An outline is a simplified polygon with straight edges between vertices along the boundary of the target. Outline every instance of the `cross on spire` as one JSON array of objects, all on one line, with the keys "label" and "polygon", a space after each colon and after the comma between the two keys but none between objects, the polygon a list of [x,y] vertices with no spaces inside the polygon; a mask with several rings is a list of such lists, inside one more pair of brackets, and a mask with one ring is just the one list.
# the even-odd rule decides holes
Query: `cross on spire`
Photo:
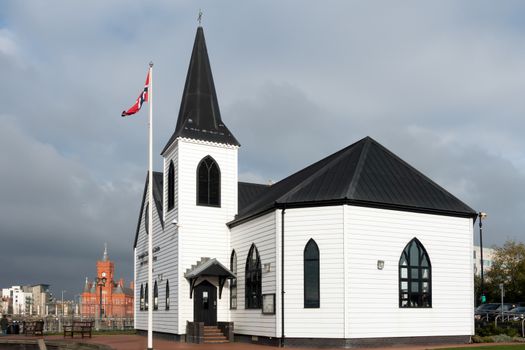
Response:
[{"label": "cross on spire", "polygon": [[201,9],[199,9],[198,17],[197,19],[199,23],[199,26],[201,26],[202,17],[203,13]]}]

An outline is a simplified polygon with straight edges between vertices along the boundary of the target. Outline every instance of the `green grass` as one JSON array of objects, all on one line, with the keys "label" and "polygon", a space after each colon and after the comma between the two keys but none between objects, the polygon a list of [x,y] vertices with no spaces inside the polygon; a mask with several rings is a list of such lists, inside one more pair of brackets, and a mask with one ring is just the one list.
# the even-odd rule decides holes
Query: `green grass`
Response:
[{"label": "green grass", "polygon": [[525,344],[518,344],[516,345],[489,345],[474,347],[466,347],[450,348],[446,348],[432,349],[435,350],[489,350],[487,349],[494,350],[525,350]]}]

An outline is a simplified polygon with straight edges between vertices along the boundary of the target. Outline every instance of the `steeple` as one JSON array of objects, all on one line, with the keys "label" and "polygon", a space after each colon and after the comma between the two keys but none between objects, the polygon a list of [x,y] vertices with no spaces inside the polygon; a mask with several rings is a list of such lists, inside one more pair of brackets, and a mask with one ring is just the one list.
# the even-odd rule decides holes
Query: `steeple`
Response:
[{"label": "steeple", "polygon": [[174,133],[161,153],[162,155],[177,137],[181,137],[240,146],[238,142],[222,121],[209,60],[204,35],[203,28],[199,25],[196,35],[186,80],[176,127]]}]

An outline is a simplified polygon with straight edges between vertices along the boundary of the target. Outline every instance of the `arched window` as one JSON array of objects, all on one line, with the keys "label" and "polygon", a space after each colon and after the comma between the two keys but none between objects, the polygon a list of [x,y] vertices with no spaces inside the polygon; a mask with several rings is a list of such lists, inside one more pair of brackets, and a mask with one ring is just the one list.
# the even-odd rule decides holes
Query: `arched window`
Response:
[{"label": "arched window", "polygon": [[144,310],[146,310],[147,312],[149,305],[149,294],[148,283],[146,283],[145,286],[145,291],[144,296],[145,294],[145,299],[144,306],[145,304]]},{"label": "arched window", "polygon": [[[234,279],[230,279],[230,309],[237,309],[237,280],[235,277]],[[233,250],[231,254],[230,265],[230,271],[235,275],[237,275],[237,258],[235,250]]]},{"label": "arched window", "polygon": [[310,239],[304,249],[304,308],[320,308],[320,274],[319,253],[319,249],[316,243],[313,239]]},{"label": "arched window", "polygon": [[166,286],[165,309],[168,310],[169,310],[170,306],[170,297],[169,284],[169,280],[166,281]]},{"label": "arched window", "polygon": [[158,290],[157,281],[155,281],[153,295],[153,310],[158,310]]},{"label": "arched window", "polygon": [[206,156],[199,164],[197,168],[197,205],[220,206],[220,191],[221,179],[220,170],[216,162],[212,157]]},{"label": "arched window", "polygon": [[261,284],[261,264],[259,254],[256,247],[253,243],[250,249],[246,262],[245,281],[245,309],[257,309],[261,308]]},{"label": "arched window", "polygon": [[173,161],[170,161],[170,163],[168,173],[167,195],[168,196],[167,201],[168,199],[168,211],[174,208],[174,202],[175,198],[174,193],[174,187],[175,177]]},{"label": "arched window", "polygon": [[144,310],[145,307],[144,294],[143,284],[141,284],[140,293],[140,304],[139,306],[140,310]]},{"label": "arched window", "polygon": [[426,251],[422,244],[415,237],[407,245],[402,252],[399,263],[399,307],[422,308],[432,307],[431,276],[431,265],[430,260]]}]

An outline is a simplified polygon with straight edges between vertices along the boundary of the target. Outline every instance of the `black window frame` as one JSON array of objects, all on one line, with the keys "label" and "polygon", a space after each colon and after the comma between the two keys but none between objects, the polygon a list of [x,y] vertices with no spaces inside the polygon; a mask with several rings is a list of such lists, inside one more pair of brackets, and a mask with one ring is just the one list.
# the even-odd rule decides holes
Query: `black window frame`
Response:
[{"label": "black window frame", "polygon": [[398,270],[399,284],[399,308],[432,308],[432,270],[431,261],[427,252],[424,246],[417,238],[413,238],[404,248],[399,260]]},{"label": "black window frame", "polygon": [[166,280],[166,285],[165,290],[166,288],[165,297],[165,310],[169,310],[170,308],[170,293],[169,284],[169,280]]},{"label": "black window frame", "polygon": [[158,287],[157,282],[155,279],[153,294],[153,310],[156,311],[158,310]]},{"label": "black window frame", "polygon": [[175,181],[175,177],[173,161],[170,161],[169,167],[168,170],[167,193],[168,211],[172,210],[174,208],[175,200],[174,185]]},{"label": "black window frame", "polygon": [[145,303],[144,302],[144,288],[143,284],[141,284],[140,293],[139,306],[139,310],[142,311],[144,310]]},{"label": "black window frame", "polygon": [[145,288],[144,309],[142,310],[147,311],[148,311],[149,305],[149,292],[148,283],[145,284]]},{"label": "black window frame", "polygon": [[[320,308],[320,251],[318,246],[315,240],[312,237],[305,246],[303,253],[303,281],[304,303],[304,308]],[[312,246],[314,249],[315,257],[307,257],[308,250]],[[311,295],[307,295],[310,288],[306,287],[313,287],[309,284],[313,284],[317,291]],[[317,268],[312,271],[309,270],[315,266]],[[314,264],[309,264],[308,262],[312,262]]]},{"label": "black window frame", "polygon": [[[234,278],[230,279],[230,309],[233,310],[237,309],[238,299],[237,290],[238,292],[237,285],[237,278]],[[231,254],[230,261],[230,270],[236,277],[237,275],[237,255],[235,250],[233,249]]]},{"label": "black window frame", "polygon": [[[262,270],[261,265],[260,256],[257,249],[255,244],[252,244],[249,251],[246,261],[245,272],[245,309],[262,309]],[[255,259],[252,258],[255,253]]]},{"label": "black window frame", "polygon": [[[221,172],[218,164],[213,157],[208,155],[199,162],[196,173],[196,202],[198,206],[221,207]],[[213,198],[212,192],[216,193],[217,198]],[[216,169],[216,173],[212,172]],[[206,191],[205,193],[201,193],[202,191]],[[201,197],[206,197],[205,199]]]}]

